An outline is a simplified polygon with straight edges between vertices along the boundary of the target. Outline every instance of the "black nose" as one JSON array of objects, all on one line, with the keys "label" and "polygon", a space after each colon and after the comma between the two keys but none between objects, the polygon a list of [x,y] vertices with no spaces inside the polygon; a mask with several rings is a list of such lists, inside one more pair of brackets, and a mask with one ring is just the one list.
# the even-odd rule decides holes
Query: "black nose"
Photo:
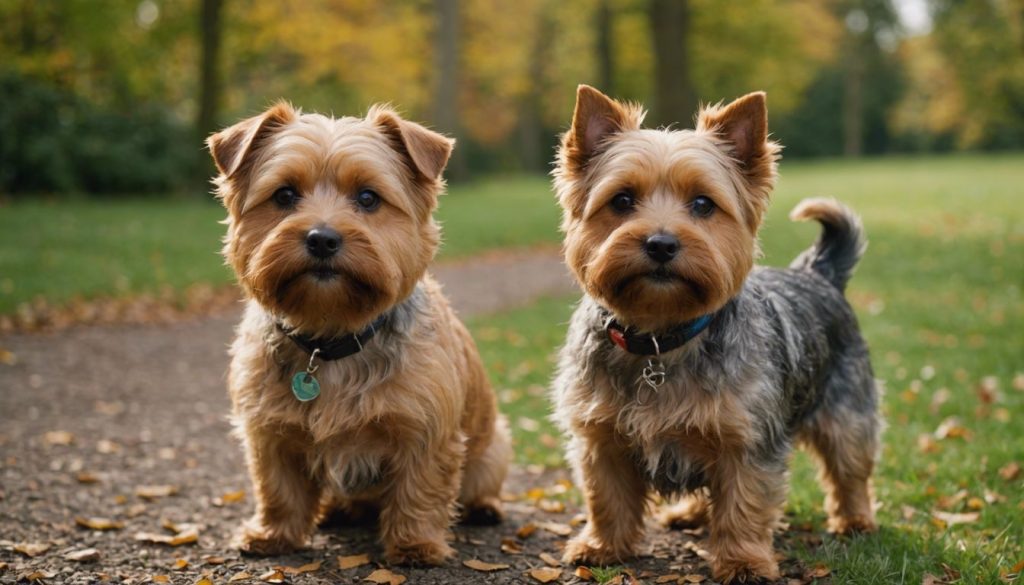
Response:
[{"label": "black nose", "polygon": [[680,247],[680,242],[676,237],[669,234],[659,233],[649,237],[644,244],[644,249],[648,256],[653,260],[660,263],[666,263],[672,260],[678,254]]},{"label": "black nose", "polygon": [[316,258],[323,259],[329,258],[337,253],[341,246],[342,240],[341,236],[334,230],[328,227],[317,227],[308,232],[306,238],[306,247],[309,253]]}]

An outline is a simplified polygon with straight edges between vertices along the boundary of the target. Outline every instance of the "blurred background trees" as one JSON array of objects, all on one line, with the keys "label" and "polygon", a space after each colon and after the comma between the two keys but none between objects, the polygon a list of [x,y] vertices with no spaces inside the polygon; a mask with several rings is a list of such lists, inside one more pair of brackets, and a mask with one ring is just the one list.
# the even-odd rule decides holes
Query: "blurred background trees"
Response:
[{"label": "blurred background trees", "polygon": [[[620,98],[642,101],[650,110],[648,124],[691,127],[696,104],[730,99],[753,89],[768,90],[774,136],[786,145],[786,156],[850,156],[962,149],[1012,149],[1024,147],[1024,4],[1017,0],[881,0],[749,0],[743,3],[702,0],[283,0],[7,0],[0,5],[0,192],[161,192],[196,189],[210,174],[201,139],[217,128],[258,112],[282,96],[305,109],[337,114],[359,114],[375,101],[386,101],[460,140],[450,172],[455,181],[485,172],[546,171],[558,135],[568,124],[577,83],[590,83]],[[908,23],[908,7],[918,18]]]}]

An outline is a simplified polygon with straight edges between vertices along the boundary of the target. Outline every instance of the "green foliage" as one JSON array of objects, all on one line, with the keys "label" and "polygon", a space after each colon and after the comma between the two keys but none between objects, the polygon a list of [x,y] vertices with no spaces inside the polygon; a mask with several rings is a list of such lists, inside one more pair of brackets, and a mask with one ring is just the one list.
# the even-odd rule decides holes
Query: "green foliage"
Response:
[{"label": "green foliage", "polygon": [[192,178],[199,154],[194,135],[162,107],[140,104],[127,111],[101,107],[37,81],[11,72],[0,71],[0,92],[5,96],[4,107],[0,112],[0,193],[76,192],[109,193],[163,192],[180,188]]}]

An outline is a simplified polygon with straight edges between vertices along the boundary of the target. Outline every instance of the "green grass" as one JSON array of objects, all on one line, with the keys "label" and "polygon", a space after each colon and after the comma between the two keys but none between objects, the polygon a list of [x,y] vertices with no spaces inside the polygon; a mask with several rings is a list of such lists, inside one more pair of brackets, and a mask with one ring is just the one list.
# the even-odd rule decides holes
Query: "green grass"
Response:
[{"label": "green grass", "polygon": [[[233,281],[219,254],[224,226],[218,223],[225,215],[219,203],[198,196],[166,198],[40,198],[0,202],[0,314],[11,313],[21,304],[39,298],[57,306],[76,298],[104,297],[183,290],[194,284],[224,285]],[[558,241],[558,219],[545,177],[495,178],[453,187],[442,199],[438,216],[444,227],[445,236],[440,258],[448,259],[465,256],[490,249]]]},{"label": "green grass", "polygon": [[[831,568],[836,583],[920,583],[925,573],[943,576],[943,562],[963,574],[959,583],[1000,583],[999,576],[1024,559],[1024,476],[1008,482],[997,471],[1014,460],[1024,465],[1024,391],[1014,387],[1013,378],[1024,375],[1024,209],[1018,188],[1024,183],[1024,158],[1017,155],[996,158],[898,159],[860,163],[782,164],[782,179],[762,235],[767,265],[784,265],[815,238],[817,226],[790,223],[785,216],[800,198],[811,195],[835,195],[862,213],[871,245],[848,290],[871,348],[877,376],[886,386],[883,410],[889,424],[875,484],[883,529],[876,535],[846,539],[825,538],[820,547],[789,540],[790,553]],[[556,299],[470,322],[516,435],[518,457],[522,463],[557,464],[560,457],[544,391],[552,369],[551,352],[562,339],[573,299]],[[814,466],[804,454],[795,456],[787,512],[793,526],[808,525],[823,533],[822,494],[814,478]],[[968,512],[970,498],[980,498],[979,521],[945,528],[931,518],[931,512],[963,490],[967,495],[947,511]],[[951,416],[969,436],[934,441],[934,448],[921,449],[919,437],[930,436]],[[986,377],[996,384],[995,401],[987,405],[980,390]],[[986,492],[1005,500],[985,503]]]}]

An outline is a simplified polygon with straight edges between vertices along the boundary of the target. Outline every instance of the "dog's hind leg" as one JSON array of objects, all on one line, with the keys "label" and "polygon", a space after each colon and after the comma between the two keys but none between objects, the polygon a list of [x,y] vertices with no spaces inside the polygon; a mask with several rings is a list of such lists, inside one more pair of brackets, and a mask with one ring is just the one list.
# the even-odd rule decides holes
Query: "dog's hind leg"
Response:
[{"label": "dog's hind leg", "polygon": [[818,459],[820,480],[826,492],[825,508],[828,515],[828,530],[835,533],[868,532],[876,528],[872,490],[870,480],[878,450],[880,423],[876,413],[874,381],[869,378],[861,381],[859,388],[850,389],[850,378],[840,380],[841,371],[834,374],[826,383],[825,403],[805,424],[801,437],[802,441]]},{"label": "dog's hind leg", "polygon": [[499,523],[503,518],[502,506],[500,496],[501,489],[507,474],[508,465],[512,455],[511,441],[506,420],[502,415],[496,419],[495,427],[489,445],[478,454],[469,456],[465,464],[459,500],[462,508],[461,521],[469,524],[490,525]]}]

